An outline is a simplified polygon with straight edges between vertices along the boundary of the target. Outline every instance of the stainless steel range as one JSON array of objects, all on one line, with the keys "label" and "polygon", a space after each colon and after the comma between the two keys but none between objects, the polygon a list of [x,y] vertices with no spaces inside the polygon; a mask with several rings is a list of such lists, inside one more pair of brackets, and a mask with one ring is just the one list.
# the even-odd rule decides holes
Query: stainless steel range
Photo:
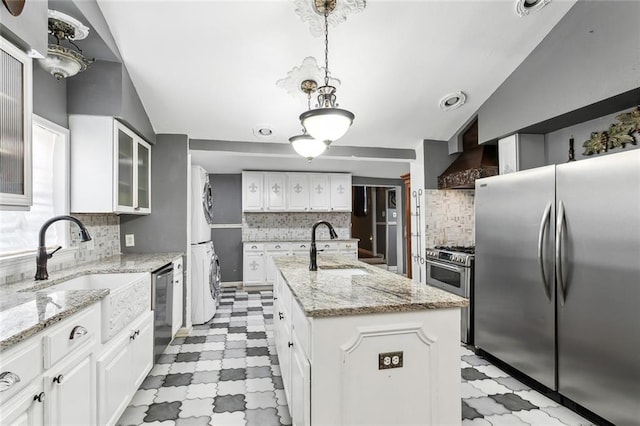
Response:
[{"label": "stainless steel range", "polygon": [[473,269],[475,248],[462,246],[438,246],[426,250],[426,283],[457,295],[469,299],[469,307],[461,309],[461,341],[466,344],[473,344],[473,291],[474,273]]}]

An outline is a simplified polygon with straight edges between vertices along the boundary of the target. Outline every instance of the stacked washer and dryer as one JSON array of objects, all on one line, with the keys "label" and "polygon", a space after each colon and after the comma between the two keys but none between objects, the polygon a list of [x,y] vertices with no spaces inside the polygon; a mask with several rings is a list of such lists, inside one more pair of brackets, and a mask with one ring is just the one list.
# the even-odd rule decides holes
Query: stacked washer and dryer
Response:
[{"label": "stacked washer and dryer", "polygon": [[205,169],[199,166],[192,166],[191,175],[191,256],[191,315],[193,324],[203,324],[209,321],[214,316],[220,295],[220,284],[221,278],[218,258],[211,240],[211,230],[210,226],[213,222],[213,196],[208,174]]}]

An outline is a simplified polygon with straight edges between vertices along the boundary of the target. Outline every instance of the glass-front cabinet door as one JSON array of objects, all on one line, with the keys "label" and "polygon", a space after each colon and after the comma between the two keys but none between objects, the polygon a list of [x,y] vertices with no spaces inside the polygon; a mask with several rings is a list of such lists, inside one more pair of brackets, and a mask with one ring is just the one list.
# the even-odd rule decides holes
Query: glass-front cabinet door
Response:
[{"label": "glass-front cabinet door", "polygon": [[31,59],[22,51],[0,36],[0,206],[8,206],[13,210],[24,210],[29,209],[32,203],[31,162],[32,67]]},{"label": "glass-front cabinet door", "polygon": [[117,154],[117,163],[115,173],[117,190],[115,194],[116,213],[134,213],[143,214],[150,213],[150,146],[136,134],[118,121],[114,119],[114,131],[116,139],[115,149]]}]

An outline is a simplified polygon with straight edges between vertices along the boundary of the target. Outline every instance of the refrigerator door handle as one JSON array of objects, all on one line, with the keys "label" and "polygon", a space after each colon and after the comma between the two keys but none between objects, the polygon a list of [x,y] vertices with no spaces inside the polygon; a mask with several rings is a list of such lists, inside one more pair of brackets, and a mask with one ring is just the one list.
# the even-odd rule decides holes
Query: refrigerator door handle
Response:
[{"label": "refrigerator door handle", "polygon": [[542,281],[545,293],[549,301],[551,301],[551,290],[550,285],[547,279],[545,270],[544,265],[543,252],[543,248],[544,236],[550,220],[550,214],[552,205],[550,201],[546,206],[542,217],[539,230],[538,241],[538,264],[539,264]]},{"label": "refrigerator door handle", "polygon": [[565,221],[564,216],[564,206],[561,200],[558,204],[558,212],[556,228],[555,255],[555,259],[556,277],[559,284],[560,302],[561,306],[564,306],[566,294],[565,289],[565,285],[563,277],[562,260],[562,248],[563,226]]}]

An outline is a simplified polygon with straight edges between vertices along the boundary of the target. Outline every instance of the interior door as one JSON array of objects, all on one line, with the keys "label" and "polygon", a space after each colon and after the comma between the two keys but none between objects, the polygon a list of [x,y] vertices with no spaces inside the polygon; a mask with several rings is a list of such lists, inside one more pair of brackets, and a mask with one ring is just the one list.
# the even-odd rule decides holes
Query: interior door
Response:
[{"label": "interior door", "polygon": [[637,306],[640,301],[640,149],[562,165],[557,167],[557,191],[558,207],[562,202],[563,224],[559,240],[562,275],[558,275],[560,303],[558,307],[558,380],[561,393],[615,424],[638,425],[640,417],[640,314]]},{"label": "interior door", "polygon": [[555,184],[555,165],[483,179],[476,182],[476,223],[475,296],[473,301],[475,310],[475,342],[477,346],[552,389],[556,389],[555,334],[555,325],[553,253]]}]

